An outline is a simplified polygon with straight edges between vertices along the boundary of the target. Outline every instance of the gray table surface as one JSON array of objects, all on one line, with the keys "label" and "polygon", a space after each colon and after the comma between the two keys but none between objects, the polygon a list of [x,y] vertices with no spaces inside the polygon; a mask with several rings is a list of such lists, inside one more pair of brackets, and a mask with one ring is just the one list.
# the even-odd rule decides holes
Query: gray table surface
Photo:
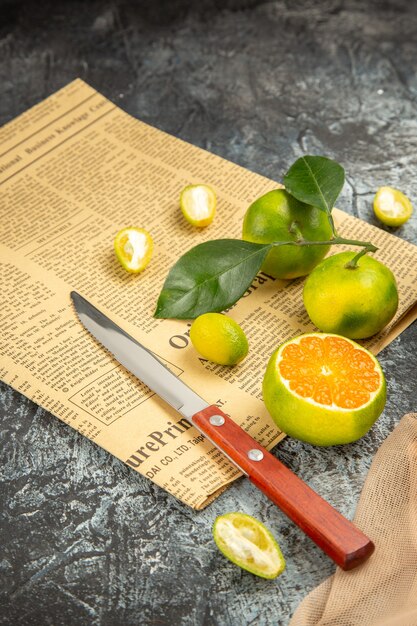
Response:
[{"label": "gray table surface", "polygon": [[[0,1],[0,123],[5,123],[79,75],[131,114],[166,131],[278,181],[292,162],[303,153],[325,154],[344,164],[348,179],[338,206],[373,224],[372,199],[377,187],[387,184],[400,188],[416,202],[417,150],[417,3],[404,0],[364,2],[360,0],[284,1],[227,0],[119,2]],[[0,623],[20,625],[216,625],[221,626],[286,625],[302,597],[335,570],[332,562],[247,481],[240,480],[203,512],[192,511],[16,392],[1,385],[1,492]],[[415,323],[379,355],[390,390],[385,411],[371,432],[356,444],[322,450],[287,438],[274,453],[348,517],[352,517],[367,472],[376,450],[404,413],[416,409],[417,327]],[[287,571],[275,581],[264,581],[238,569],[222,557],[213,544],[211,529],[215,515],[238,509],[265,521],[278,537],[287,560]],[[401,238],[417,243],[417,217],[395,232]]]}]

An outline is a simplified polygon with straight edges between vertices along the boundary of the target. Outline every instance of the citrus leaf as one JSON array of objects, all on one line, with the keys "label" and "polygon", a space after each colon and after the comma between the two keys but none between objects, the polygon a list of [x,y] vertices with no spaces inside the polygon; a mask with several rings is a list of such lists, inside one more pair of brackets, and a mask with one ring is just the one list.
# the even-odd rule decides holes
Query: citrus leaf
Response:
[{"label": "citrus leaf", "polygon": [[211,240],[196,246],[183,255],[171,269],[166,279],[159,297],[155,314],[155,318],[166,318],[189,319],[194,318],[206,312],[219,312],[233,305],[243,294],[247,290],[272,246],[268,244],[258,244],[234,239]]},{"label": "citrus leaf", "polygon": [[319,156],[303,156],[296,161],[290,168],[284,178],[284,184],[287,191],[298,200],[311,205],[329,214],[330,214],[337,198],[343,186],[345,177],[343,167],[336,162],[328,158]]}]

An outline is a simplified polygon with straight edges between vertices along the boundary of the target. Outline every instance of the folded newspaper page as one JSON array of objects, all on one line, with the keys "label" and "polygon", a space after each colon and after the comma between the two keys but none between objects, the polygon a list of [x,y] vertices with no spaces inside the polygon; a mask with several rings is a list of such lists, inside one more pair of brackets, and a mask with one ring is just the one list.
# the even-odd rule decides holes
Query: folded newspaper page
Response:
[{"label": "folded newspaper page", "polygon": [[[0,129],[1,297],[1,379],[191,507],[201,509],[240,474],[237,469],[192,426],[113,359],[80,324],[70,301],[70,291],[75,289],[151,350],[176,374],[207,400],[219,406],[269,450],[284,436],[274,425],[262,402],[261,382],[270,353],[285,339],[313,329],[302,304],[302,279],[284,283],[260,271],[245,295],[228,313],[245,329],[251,347],[246,361],[235,367],[220,366],[200,358],[189,341],[189,321],[155,319],[153,315],[160,290],[170,267],[188,249],[210,238],[240,238],[242,218],[249,204],[259,196],[279,184],[173,137],[129,116],[79,79]],[[381,248],[375,256],[389,265],[397,277],[401,304],[394,320],[382,333],[365,343],[376,353],[417,317],[417,247],[335,209],[338,231],[345,236],[369,240]],[[113,251],[113,237],[122,227],[139,226],[151,232],[156,245],[151,263],[141,275],[130,275],[118,264]],[[202,231],[186,223],[179,209],[179,193],[185,185],[200,182],[211,184],[218,194],[218,210],[214,223]]]}]

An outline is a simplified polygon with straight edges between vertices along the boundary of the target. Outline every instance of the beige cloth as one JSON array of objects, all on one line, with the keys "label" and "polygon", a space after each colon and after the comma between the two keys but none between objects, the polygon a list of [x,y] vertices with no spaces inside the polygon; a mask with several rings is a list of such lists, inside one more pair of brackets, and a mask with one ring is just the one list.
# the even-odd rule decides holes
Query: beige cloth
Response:
[{"label": "beige cloth", "polygon": [[399,424],[383,444],[374,458],[361,495],[354,520],[356,525],[374,541],[376,549],[371,558],[361,566],[349,572],[345,572],[339,569],[306,597],[296,611],[288,626],[417,626],[417,414],[408,414],[403,417]]}]

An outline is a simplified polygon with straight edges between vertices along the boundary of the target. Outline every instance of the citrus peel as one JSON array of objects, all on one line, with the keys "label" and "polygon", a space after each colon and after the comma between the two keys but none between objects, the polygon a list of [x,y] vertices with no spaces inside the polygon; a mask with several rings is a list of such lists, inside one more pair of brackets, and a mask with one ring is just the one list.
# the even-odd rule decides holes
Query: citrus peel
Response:
[{"label": "citrus peel", "polygon": [[203,184],[187,185],[182,191],[180,197],[180,205],[182,213],[187,221],[194,226],[202,228],[208,226],[213,220],[215,215],[217,200],[215,192],[209,185]]},{"label": "citrus peel", "polygon": [[285,560],[277,542],[268,529],[260,521],[249,515],[237,512],[222,515],[216,518],[213,528],[213,534],[216,545],[223,554],[236,565],[262,578],[273,579],[280,575],[285,568]]},{"label": "citrus peel", "polygon": [[114,240],[114,247],[117,258],[126,271],[133,273],[139,273],[148,265],[153,251],[153,241],[151,236],[145,229],[134,227],[130,227],[122,229],[118,232]]},{"label": "citrus peel", "polygon": [[375,356],[363,347],[347,338],[327,333],[310,333],[290,340],[279,347],[270,358],[263,382],[264,401],[270,414],[281,430],[298,439],[317,445],[335,445],[355,441],[367,432],[382,412],[386,399],[386,384],[382,370]]}]

